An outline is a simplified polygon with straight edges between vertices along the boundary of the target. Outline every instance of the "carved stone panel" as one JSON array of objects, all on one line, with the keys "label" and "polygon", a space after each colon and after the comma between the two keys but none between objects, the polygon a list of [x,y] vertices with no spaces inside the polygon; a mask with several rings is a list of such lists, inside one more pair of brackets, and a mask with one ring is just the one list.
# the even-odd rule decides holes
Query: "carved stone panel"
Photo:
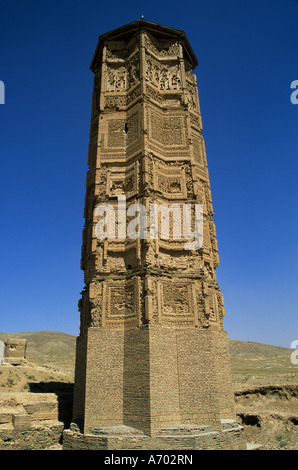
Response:
[{"label": "carved stone panel", "polygon": [[185,173],[182,169],[177,166],[163,165],[155,161],[154,166],[153,176],[154,180],[154,190],[162,193],[165,198],[172,199],[183,199],[187,198],[186,177]]},{"label": "carved stone panel", "polygon": [[146,92],[147,98],[155,104],[156,104],[163,107],[164,108],[176,108],[181,106],[182,104],[182,94],[176,94],[170,93],[166,94],[158,90],[154,87],[148,82],[146,86]]},{"label": "carved stone panel", "polygon": [[179,41],[175,38],[171,39],[165,39],[157,38],[150,34],[151,33],[145,32],[145,45],[146,49],[156,56],[161,58],[164,57],[178,57],[180,50],[180,45]]},{"label": "carved stone panel", "polygon": [[141,122],[140,117],[138,112],[134,112],[134,113],[128,116],[125,128],[126,138],[125,145],[126,143],[127,148],[136,144],[139,142],[141,134]]},{"label": "carved stone panel", "polygon": [[136,277],[135,279],[106,281],[104,284],[103,300],[104,304],[103,326],[108,326],[113,328],[122,327],[124,323],[135,326],[139,323],[140,315],[140,300],[139,281]]},{"label": "carved stone panel", "polygon": [[124,147],[125,143],[125,120],[123,119],[110,119],[108,122],[108,147],[113,147],[115,148]]},{"label": "carved stone panel", "polygon": [[186,326],[193,326],[195,322],[193,288],[191,280],[170,279],[168,280],[160,280],[159,285],[159,296],[158,300],[159,308],[159,323],[181,327]]},{"label": "carved stone panel", "polygon": [[135,85],[139,79],[140,60],[139,53],[135,53],[129,60],[125,61],[115,62],[117,61],[108,60],[108,63],[106,77],[106,92],[111,93],[120,93],[125,92]]},{"label": "carved stone panel", "polygon": [[106,56],[108,60],[126,60],[136,49],[138,45],[139,41],[139,37],[135,36],[127,42],[123,40],[114,40],[106,41],[105,45],[106,51]]},{"label": "carved stone panel", "polygon": [[147,170],[149,174],[148,180],[150,181],[151,188],[155,191],[162,193],[162,197],[169,199],[180,199],[193,198],[194,192],[194,187],[192,175],[192,170],[190,161],[176,160],[169,160],[165,161],[152,153],[147,160]]},{"label": "carved stone panel", "polygon": [[159,90],[166,91],[171,91],[178,90],[182,89],[182,85],[181,70],[179,62],[177,60],[162,62],[150,54],[146,54],[145,71],[145,77],[148,82]]},{"label": "carved stone panel", "polygon": [[193,133],[192,139],[193,139],[194,158],[195,162],[196,163],[202,168],[206,168],[205,158],[206,160],[205,153],[205,147],[204,140],[201,134],[197,133]]},{"label": "carved stone panel", "polygon": [[149,136],[156,145],[165,147],[174,148],[182,148],[186,146],[186,129],[184,116],[180,113],[171,114],[170,112],[161,112],[154,110],[150,108],[149,113],[148,119],[149,127]]},{"label": "carved stone panel", "polygon": [[108,118],[106,128],[102,135],[101,150],[110,152],[113,151],[117,152],[119,151],[132,152],[133,150],[137,150],[140,142],[142,121],[141,123],[140,114],[137,110],[132,113],[123,113],[123,118],[116,119]]},{"label": "carved stone panel", "polygon": [[126,91],[127,87],[127,72],[125,67],[123,66],[119,67],[110,65],[107,71],[107,79],[106,88],[107,92],[122,92]]},{"label": "carved stone panel", "polygon": [[209,325],[215,327],[219,327],[219,319],[218,310],[217,297],[215,293],[210,289],[211,291],[207,296],[205,300],[205,307],[206,313],[209,319]]},{"label": "carved stone panel", "polygon": [[196,84],[194,78],[192,81],[188,80],[186,81],[187,85],[187,92],[186,90],[187,97],[188,107],[190,111],[197,112],[199,111],[199,107],[198,94]]},{"label": "carved stone panel", "polygon": [[113,167],[108,170],[107,175],[107,185],[106,192],[109,197],[115,197],[118,195],[124,195],[128,198],[133,196],[137,194],[139,188],[138,181],[138,173],[139,175],[138,166],[137,162],[127,167]]}]

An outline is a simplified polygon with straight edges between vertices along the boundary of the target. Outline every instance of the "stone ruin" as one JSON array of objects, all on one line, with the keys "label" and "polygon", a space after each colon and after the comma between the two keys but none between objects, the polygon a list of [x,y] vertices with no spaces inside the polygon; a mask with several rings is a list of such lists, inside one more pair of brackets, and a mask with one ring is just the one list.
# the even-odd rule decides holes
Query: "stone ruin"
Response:
[{"label": "stone ruin", "polygon": [[13,338],[9,338],[5,340],[4,357],[4,361],[5,363],[9,363],[15,365],[22,365],[26,363],[26,358],[27,340],[25,339]]}]

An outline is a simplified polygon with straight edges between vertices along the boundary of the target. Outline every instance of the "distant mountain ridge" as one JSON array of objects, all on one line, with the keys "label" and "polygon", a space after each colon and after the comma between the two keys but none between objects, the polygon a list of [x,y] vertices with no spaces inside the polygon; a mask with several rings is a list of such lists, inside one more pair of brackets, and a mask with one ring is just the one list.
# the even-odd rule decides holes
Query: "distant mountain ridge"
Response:
[{"label": "distant mountain ridge", "polygon": [[233,339],[229,339],[230,352],[233,357],[245,355],[247,357],[252,357],[256,355],[266,357],[271,357],[282,354],[287,354],[287,355],[293,351],[292,349],[283,347],[254,342],[237,340]]}]

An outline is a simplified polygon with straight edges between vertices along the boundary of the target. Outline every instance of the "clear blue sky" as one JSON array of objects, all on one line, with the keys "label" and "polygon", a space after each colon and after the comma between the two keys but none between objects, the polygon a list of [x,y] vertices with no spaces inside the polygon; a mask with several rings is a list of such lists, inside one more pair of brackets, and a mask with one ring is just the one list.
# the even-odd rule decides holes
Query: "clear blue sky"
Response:
[{"label": "clear blue sky", "polygon": [[0,106],[1,223],[0,241],[1,251],[1,303],[0,332],[54,330],[77,335],[79,330],[79,316],[77,305],[83,285],[83,274],[80,269],[80,258],[93,74],[89,68],[99,35],[141,18],[185,31],[199,61],[196,71],[198,82],[221,263],[216,273],[226,304],[225,328],[230,338],[289,347],[291,342],[298,338],[298,255],[297,242],[298,184],[298,106],[291,103],[291,82],[298,79],[298,2],[294,0],[246,0],[122,1],[24,1],[17,0],[1,4],[0,55],[0,79],[5,83],[6,103]]}]

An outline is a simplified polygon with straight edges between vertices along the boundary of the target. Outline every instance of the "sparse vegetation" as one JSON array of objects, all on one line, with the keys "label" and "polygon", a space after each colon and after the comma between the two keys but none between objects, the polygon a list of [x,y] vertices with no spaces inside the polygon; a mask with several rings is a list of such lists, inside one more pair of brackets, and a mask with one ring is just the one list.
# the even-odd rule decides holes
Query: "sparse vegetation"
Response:
[{"label": "sparse vegetation", "polygon": [[279,443],[280,447],[286,447],[287,445],[287,441],[286,443],[283,439],[283,437],[284,436],[280,435],[276,437],[276,439]]}]

